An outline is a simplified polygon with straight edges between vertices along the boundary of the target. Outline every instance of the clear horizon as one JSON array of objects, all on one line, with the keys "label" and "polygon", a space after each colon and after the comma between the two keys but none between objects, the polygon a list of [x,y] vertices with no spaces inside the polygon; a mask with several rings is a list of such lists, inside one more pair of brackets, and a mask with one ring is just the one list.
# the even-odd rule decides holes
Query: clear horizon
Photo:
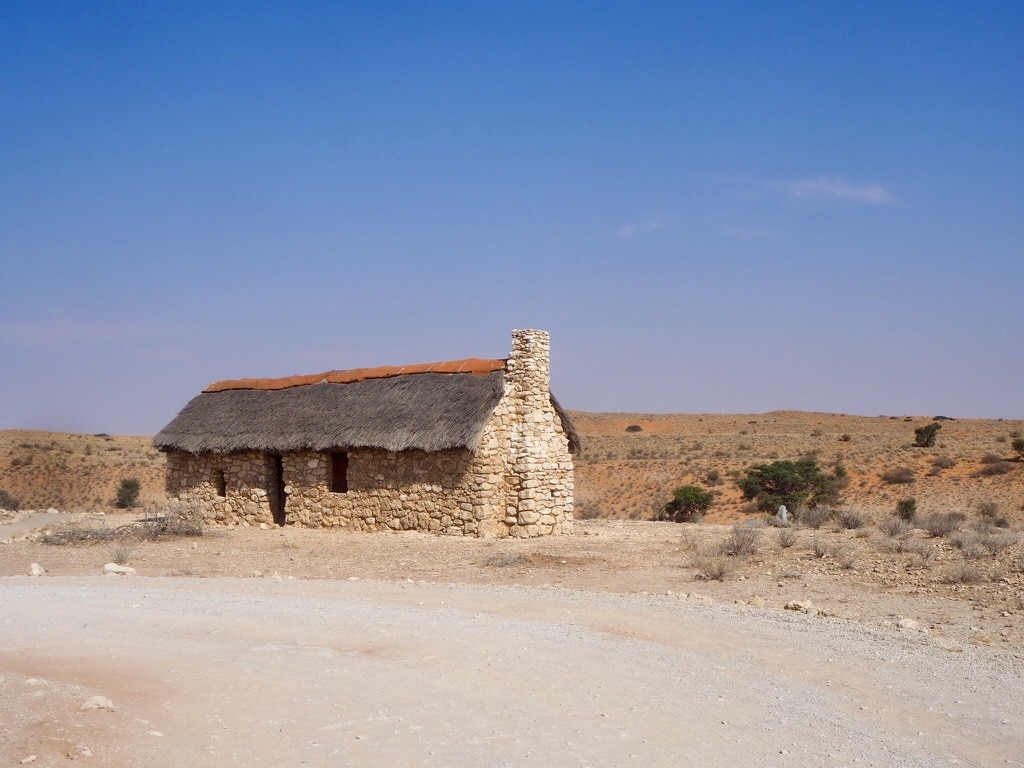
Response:
[{"label": "clear horizon", "polygon": [[718,4],[524,3],[492,8],[470,3],[92,3],[15,1],[0,8],[0,258],[7,288],[0,310],[0,428],[151,435],[212,380],[508,355],[512,328],[541,328],[551,333],[553,391],[566,408],[590,412],[747,414],[783,411],[1024,419],[1024,354],[1012,350],[1024,334],[1024,45],[1024,6],[1011,3],[722,3]]}]

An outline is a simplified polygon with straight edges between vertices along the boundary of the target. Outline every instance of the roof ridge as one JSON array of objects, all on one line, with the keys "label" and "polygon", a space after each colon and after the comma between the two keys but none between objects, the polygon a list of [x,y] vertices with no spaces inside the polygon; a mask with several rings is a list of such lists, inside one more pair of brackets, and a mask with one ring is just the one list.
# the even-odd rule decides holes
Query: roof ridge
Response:
[{"label": "roof ridge", "polygon": [[400,366],[383,366],[368,368],[328,371],[323,373],[273,378],[246,378],[213,382],[204,389],[202,393],[208,393],[237,390],[251,390],[272,391],[320,383],[345,384],[368,380],[426,373],[459,374],[483,375],[506,368],[507,359],[493,359],[467,358],[458,360]]}]

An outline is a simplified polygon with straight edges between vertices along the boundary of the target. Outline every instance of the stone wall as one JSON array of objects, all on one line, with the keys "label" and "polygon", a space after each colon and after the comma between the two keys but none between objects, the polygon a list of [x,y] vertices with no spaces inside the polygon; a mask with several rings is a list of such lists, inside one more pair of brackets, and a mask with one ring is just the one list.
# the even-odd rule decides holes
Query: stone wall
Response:
[{"label": "stone wall", "polygon": [[[497,523],[495,510],[504,510],[503,474],[494,454],[483,455],[464,450],[438,452],[406,451],[397,453],[373,449],[348,451],[348,491],[341,493],[331,492],[332,457],[329,453],[305,452],[286,453],[282,457],[286,523],[306,527],[329,527],[365,531],[394,530],[421,530],[453,535],[495,536],[505,534]],[[256,525],[273,523],[272,500],[276,491],[272,455],[254,453],[196,456],[179,452],[168,453],[167,492],[173,498],[200,504],[206,520],[214,524]],[[218,493],[218,480],[224,475],[224,496]]]},{"label": "stone wall", "polygon": [[168,451],[167,490],[170,497],[200,505],[207,520],[213,524],[272,525],[279,484],[285,496],[284,523],[306,527],[332,527],[363,531],[396,530],[421,530],[453,535],[529,537],[572,533],[573,469],[567,436],[549,395],[549,335],[541,330],[513,331],[513,351],[508,361],[504,394],[482,433],[476,451],[456,450],[431,453],[420,451],[391,452],[377,449],[348,450],[347,492],[332,492],[332,457],[330,453],[298,452],[283,454],[280,485],[273,455],[257,452],[197,455]]},{"label": "stone wall", "polygon": [[[166,491],[172,499],[198,503],[202,507],[205,520],[215,524],[245,524],[274,523],[271,502],[276,492],[273,481],[273,459],[268,454],[253,452],[218,455],[211,454],[197,455],[171,450],[167,454]],[[219,481],[223,477],[225,496],[219,495]]]}]

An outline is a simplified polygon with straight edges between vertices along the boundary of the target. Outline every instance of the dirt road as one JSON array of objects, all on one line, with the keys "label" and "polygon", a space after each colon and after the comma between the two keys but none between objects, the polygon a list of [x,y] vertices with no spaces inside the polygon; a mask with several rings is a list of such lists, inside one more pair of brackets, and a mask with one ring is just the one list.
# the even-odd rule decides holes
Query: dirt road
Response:
[{"label": "dirt road", "polygon": [[[504,587],[346,581],[86,577],[37,579],[0,578],[0,764],[65,765],[69,756],[105,766],[396,766],[669,766],[1024,765],[1024,671],[1017,659],[975,647],[950,649],[932,638],[833,619],[663,595],[620,595],[538,587]],[[110,708],[80,709],[96,695],[109,700]]]}]

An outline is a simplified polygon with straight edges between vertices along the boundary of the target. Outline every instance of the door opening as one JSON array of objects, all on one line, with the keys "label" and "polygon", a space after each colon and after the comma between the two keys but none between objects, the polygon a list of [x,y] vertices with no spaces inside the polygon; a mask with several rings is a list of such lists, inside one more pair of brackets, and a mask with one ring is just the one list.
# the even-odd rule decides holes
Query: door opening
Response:
[{"label": "door opening", "polygon": [[286,497],[283,468],[283,459],[281,455],[271,455],[271,462],[270,485],[268,492],[274,523],[280,526],[285,525],[286,515]]}]

